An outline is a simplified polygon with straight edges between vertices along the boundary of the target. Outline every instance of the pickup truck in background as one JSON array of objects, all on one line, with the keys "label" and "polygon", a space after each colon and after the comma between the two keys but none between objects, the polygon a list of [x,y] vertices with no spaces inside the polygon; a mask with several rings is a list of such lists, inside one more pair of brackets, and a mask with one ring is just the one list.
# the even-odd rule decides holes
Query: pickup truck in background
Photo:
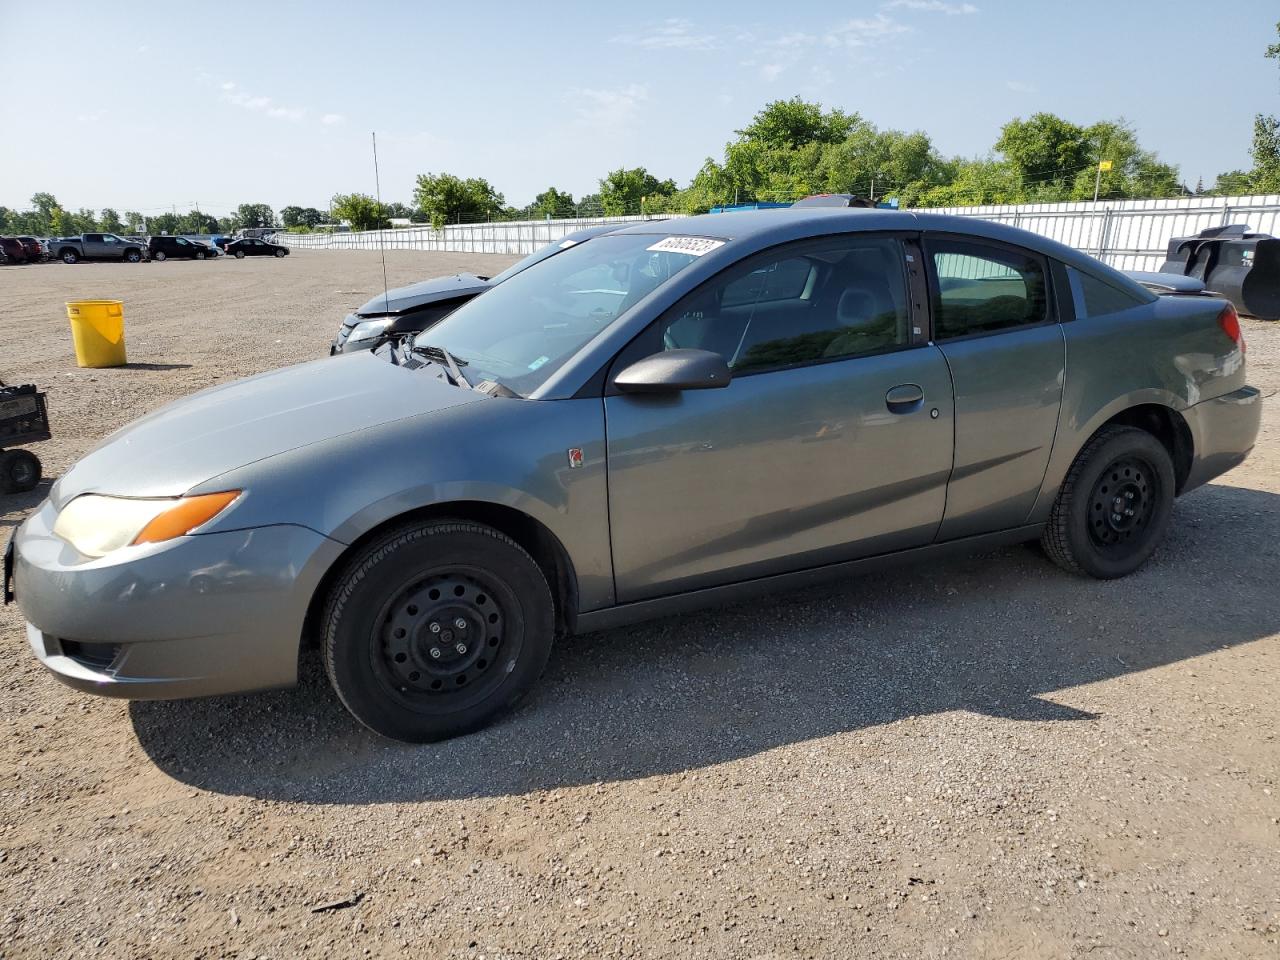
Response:
[{"label": "pickup truck in background", "polygon": [[72,265],[82,260],[111,260],[135,263],[150,259],[146,244],[107,233],[87,233],[77,237],[65,237],[49,241],[50,256]]}]

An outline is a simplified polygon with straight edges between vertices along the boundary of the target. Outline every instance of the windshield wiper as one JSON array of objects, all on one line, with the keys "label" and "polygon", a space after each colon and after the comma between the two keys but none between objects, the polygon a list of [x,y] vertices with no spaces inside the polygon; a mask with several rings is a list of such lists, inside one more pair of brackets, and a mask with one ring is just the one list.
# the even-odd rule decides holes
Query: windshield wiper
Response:
[{"label": "windshield wiper", "polygon": [[471,389],[471,385],[461,372],[460,365],[466,365],[467,361],[458,362],[445,347],[434,345],[419,345],[415,343],[410,348],[410,352],[416,355],[423,356],[438,363],[443,362],[453,384]]}]

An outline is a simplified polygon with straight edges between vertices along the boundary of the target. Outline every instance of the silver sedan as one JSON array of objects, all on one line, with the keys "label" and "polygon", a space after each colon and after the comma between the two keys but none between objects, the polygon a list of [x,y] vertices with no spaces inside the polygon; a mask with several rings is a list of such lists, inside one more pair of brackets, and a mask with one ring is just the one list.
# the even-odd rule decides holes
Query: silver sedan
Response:
[{"label": "silver sedan", "polygon": [[296,366],[192,395],[120,430],[66,473],[17,532],[5,562],[35,656],[59,679],[89,693],[138,698],[227,694],[295,683],[300,651],[315,642],[339,698],[362,723],[388,736],[418,742],[470,732],[509,709],[534,685],[556,637],[943,551],[1038,539],[1065,570],[1105,579],[1131,573],[1154,552],[1170,519],[1172,500],[1242,461],[1254,444],[1260,417],[1259,393],[1247,385],[1241,329],[1229,304],[1204,298],[1159,297],[1089,257],[1026,232],[971,220],[871,210],[813,209],[736,213],[638,225],[564,251],[500,284],[402,346]]}]

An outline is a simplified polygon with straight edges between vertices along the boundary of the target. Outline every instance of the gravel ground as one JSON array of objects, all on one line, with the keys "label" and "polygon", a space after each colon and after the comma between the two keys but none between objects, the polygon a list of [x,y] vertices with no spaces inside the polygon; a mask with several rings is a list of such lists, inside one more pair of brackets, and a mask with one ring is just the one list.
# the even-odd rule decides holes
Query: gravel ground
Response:
[{"label": "gravel ground", "polygon": [[[1067,577],[1030,548],[1009,549],[562,642],[529,705],[491,730],[438,746],[412,747],[379,740],[348,719],[313,662],[298,689],[245,697],[133,705],[74,694],[45,675],[29,654],[15,608],[0,611],[0,717],[0,957],[260,957],[413,955],[445,958],[662,957],[1280,957],[1280,596],[1271,565],[1280,559],[1280,412],[1273,398],[1252,460],[1177,504],[1170,538],[1143,572],[1118,583]],[[282,261],[0,268],[0,377],[47,387],[57,437],[39,451],[54,476],[111,429],[196,388],[323,354],[341,315],[382,287],[376,254],[303,252]],[[86,372],[74,366],[62,301],[107,296],[126,300],[130,368]],[[388,253],[392,284],[464,268],[494,274],[512,258]],[[1280,380],[1280,327],[1246,321],[1252,382],[1273,395]],[[0,537],[37,503],[39,495],[0,500]]]}]

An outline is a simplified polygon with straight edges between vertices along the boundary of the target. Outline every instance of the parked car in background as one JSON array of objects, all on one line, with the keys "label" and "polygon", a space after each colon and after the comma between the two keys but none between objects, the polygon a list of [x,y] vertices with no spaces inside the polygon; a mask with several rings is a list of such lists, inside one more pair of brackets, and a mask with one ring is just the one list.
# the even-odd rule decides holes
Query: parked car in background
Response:
[{"label": "parked car in background", "polygon": [[14,265],[28,263],[28,258],[26,248],[18,237],[0,237],[0,263]]},{"label": "parked car in background", "polygon": [[50,256],[72,265],[82,260],[96,260],[119,261],[134,263],[149,259],[149,255],[145,244],[108,233],[87,233],[77,237],[59,239],[50,247]]},{"label": "parked car in background", "polygon": [[[67,471],[15,534],[11,567],[32,653],[59,679],[84,692],[130,698],[182,697],[253,690],[296,683],[301,643],[315,640],[338,698],[364,724],[385,736],[423,742],[473,731],[509,710],[535,685],[556,638],[913,560],[1037,539],[1065,571],[1102,580],[1126,576],[1148,561],[1174,518],[1174,500],[1244,461],[1258,437],[1262,397],[1246,380],[1245,346],[1234,307],[1208,298],[1159,297],[1084,253],[1007,225],[948,216],[839,208],[718,214],[634,225],[564,251],[494,287],[400,347],[293,366],[179,400],[118,431]],[[1194,552],[1195,531],[1183,532],[1179,553]]]},{"label": "parked car in background", "polygon": [[578,244],[619,229],[618,224],[604,224],[572,232],[532,253],[492,278],[467,273],[421,281],[377,295],[344,319],[330,349],[330,355],[374,348],[389,339],[398,339],[424,330],[472,298],[536,264]]},{"label": "parked car in background", "polygon": [[37,238],[30,236],[20,236],[16,238],[22,243],[29,262],[40,262],[48,259],[48,253],[46,248],[42,242]]},{"label": "parked car in background", "polygon": [[248,256],[268,256],[283,257],[288,255],[290,251],[288,247],[257,238],[249,237],[241,237],[227,242],[224,247],[225,253],[238,259]]},{"label": "parked car in background", "polygon": [[178,236],[151,236],[147,242],[147,248],[152,260],[163,261],[170,258],[181,258],[203,260],[217,256],[217,250],[210,245]]}]

